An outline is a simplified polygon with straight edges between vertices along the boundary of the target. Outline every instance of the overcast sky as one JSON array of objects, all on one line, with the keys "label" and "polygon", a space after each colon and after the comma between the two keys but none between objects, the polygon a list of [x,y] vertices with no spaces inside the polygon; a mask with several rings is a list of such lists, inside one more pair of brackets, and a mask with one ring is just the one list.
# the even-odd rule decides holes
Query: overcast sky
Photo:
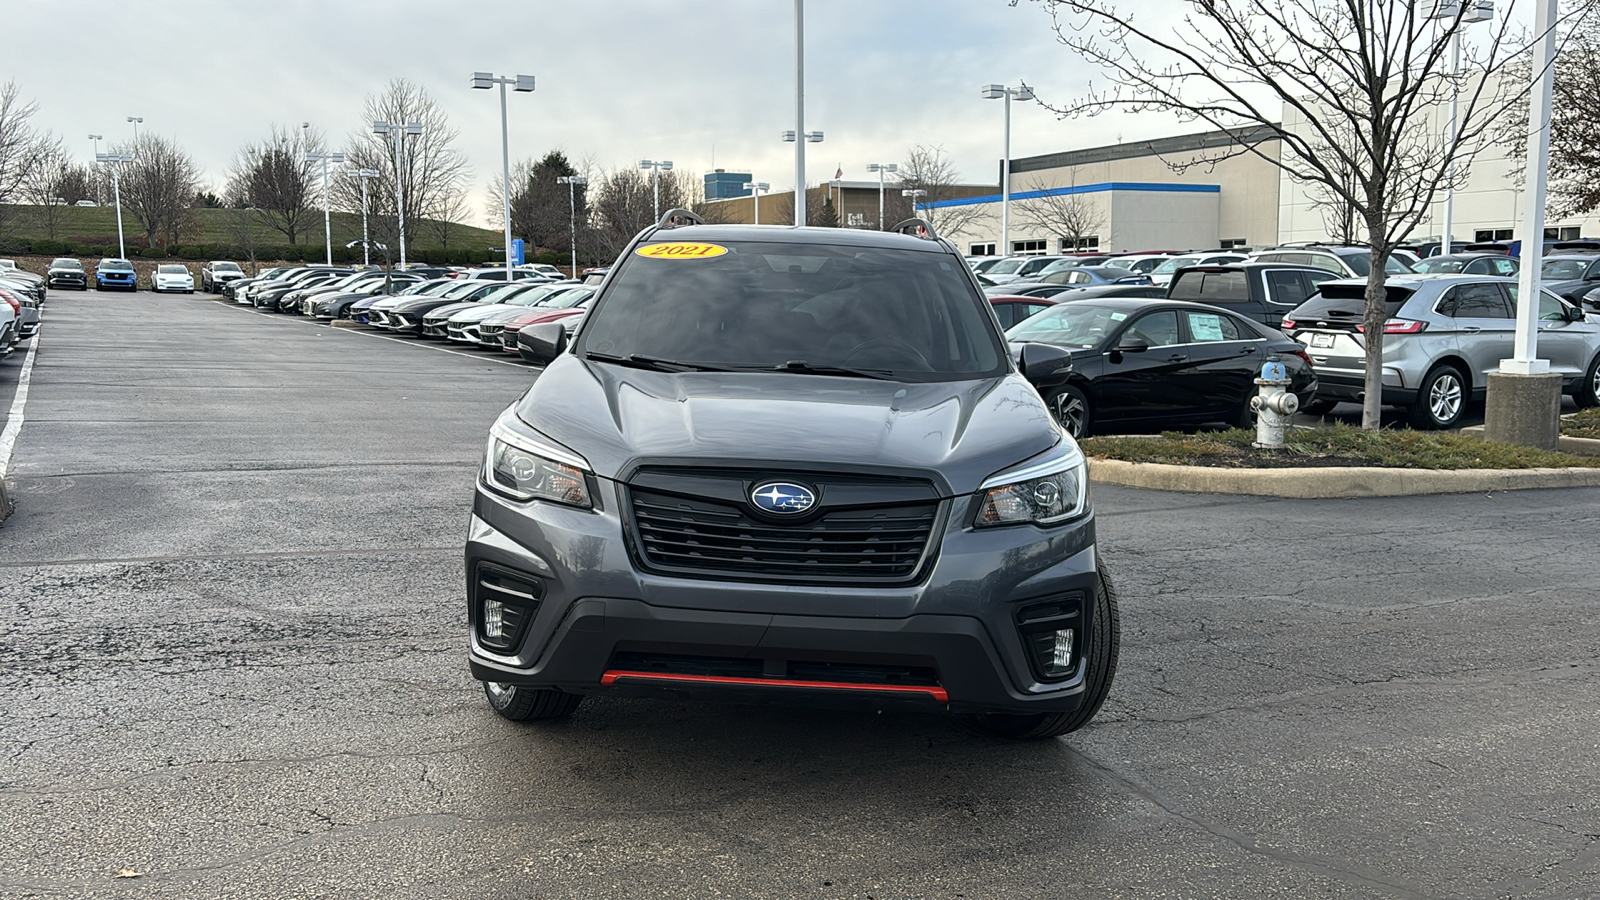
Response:
[{"label": "overcast sky", "polygon": [[[779,140],[794,124],[793,0],[532,0],[504,5],[412,0],[168,0],[53,0],[8,3],[0,72],[40,105],[36,125],[62,135],[88,159],[91,132],[121,140],[133,134],[127,116],[143,116],[142,126],[175,139],[199,160],[210,183],[220,188],[236,148],[267,133],[270,125],[312,122],[338,143],[361,125],[362,100],[396,76],[420,83],[445,109],[473,166],[473,200],[481,220],[486,186],[500,166],[498,97],[467,86],[472,70],[537,76],[537,92],[510,96],[510,138],[513,161],[556,149],[601,168],[632,165],[642,158],[668,159],[696,174],[717,167],[748,170],[780,191],[793,186],[793,148]],[[817,183],[842,166],[846,179],[868,179],[867,163],[901,161],[912,144],[941,145],[964,180],[995,183],[1002,138],[1002,103],[980,98],[983,83],[1028,81],[1047,99],[1066,102],[1083,93],[1093,72],[1056,42],[1048,15],[1031,2],[1012,8],[1003,0],[806,0],[806,129],[825,131],[826,142],[808,147],[808,178]],[[1061,121],[1033,104],[1013,104],[1014,157],[1202,129],[1149,115]]]}]

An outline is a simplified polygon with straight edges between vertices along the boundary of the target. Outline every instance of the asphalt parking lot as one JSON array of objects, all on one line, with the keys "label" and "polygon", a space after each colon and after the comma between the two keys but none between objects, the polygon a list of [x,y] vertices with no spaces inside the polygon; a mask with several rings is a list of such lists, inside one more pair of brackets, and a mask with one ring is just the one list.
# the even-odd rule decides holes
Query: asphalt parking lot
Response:
[{"label": "asphalt parking lot", "polygon": [[88,294],[51,302],[11,476],[19,507],[0,535],[0,897],[340,898],[771,897],[862,898],[1099,897],[1576,897],[1600,894],[1600,598],[1592,563],[1600,490],[1346,501],[1287,501],[1096,488],[1102,547],[1123,596],[1123,653],[1118,679],[1097,722],[1065,739],[1016,745],[974,737],[943,717],[599,700],[560,726],[519,727],[491,715],[465,667],[460,548],[487,423],[536,376],[525,366],[180,296]]}]

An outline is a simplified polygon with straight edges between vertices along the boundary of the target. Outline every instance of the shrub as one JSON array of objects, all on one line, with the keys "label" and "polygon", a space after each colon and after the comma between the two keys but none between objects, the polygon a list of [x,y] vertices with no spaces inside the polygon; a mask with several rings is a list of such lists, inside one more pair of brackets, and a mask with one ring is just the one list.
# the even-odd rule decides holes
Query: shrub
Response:
[{"label": "shrub", "polygon": [[150,259],[162,259],[168,256],[167,252],[163,249],[158,247],[148,247],[138,252],[139,257]]},{"label": "shrub", "polygon": [[176,254],[181,258],[187,260],[200,260],[208,258],[205,247],[197,246],[181,247]]},{"label": "shrub", "polygon": [[68,246],[65,242],[49,239],[37,239],[31,243],[34,254],[50,256],[59,256],[65,254]]}]

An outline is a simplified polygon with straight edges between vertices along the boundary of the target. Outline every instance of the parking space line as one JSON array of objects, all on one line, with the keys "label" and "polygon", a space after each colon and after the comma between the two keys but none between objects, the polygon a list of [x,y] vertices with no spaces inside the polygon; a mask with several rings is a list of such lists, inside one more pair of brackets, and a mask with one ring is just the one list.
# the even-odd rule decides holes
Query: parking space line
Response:
[{"label": "parking space line", "polygon": [[477,361],[488,362],[514,367],[527,371],[541,371],[540,367],[534,367],[522,362],[513,362],[423,343],[375,333],[350,329],[335,329],[318,321],[312,322],[297,318],[281,318],[276,315],[257,311],[255,308],[236,303],[223,304],[267,319],[285,324],[304,324],[311,327],[322,327],[331,332],[346,333],[387,340],[408,346],[448,353]]},{"label": "parking space line", "polygon": [[35,357],[40,342],[43,329],[35,331],[29,351],[20,371],[16,391],[4,430],[0,434],[0,478],[4,478],[9,469],[10,460],[23,423],[24,414]]}]

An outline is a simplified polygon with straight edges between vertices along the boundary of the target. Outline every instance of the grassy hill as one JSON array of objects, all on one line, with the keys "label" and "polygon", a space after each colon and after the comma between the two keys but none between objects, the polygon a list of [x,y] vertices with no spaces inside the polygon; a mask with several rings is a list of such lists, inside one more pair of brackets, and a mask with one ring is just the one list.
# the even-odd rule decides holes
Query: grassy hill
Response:
[{"label": "grassy hill", "polygon": [[[115,210],[111,207],[62,207],[54,236],[48,234],[39,208],[19,205],[6,209],[7,234],[0,238],[0,252],[18,254],[98,256],[115,254],[117,241]],[[453,223],[442,236],[436,223],[427,220],[407,221],[407,254],[423,261],[475,262],[503,257],[488,251],[504,246],[501,232]],[[192,259],[248,258],[238,232],[238,210],[194,209],[194,223],[175,246],[158,248],[170,256]],[[306,218],[307,229],[291,244],[283,233],[257,222],[251,230],[257,258],[322,260],[324,253],[324,233],[320,214]],[[330,218],[335,258],[360,259],[360,247],[347,250],[343,245],[361,237],[361,216],[335,211]],[[124,210],[123,225],[128,255],[137,256],[147,248],[138,223]]]}]

